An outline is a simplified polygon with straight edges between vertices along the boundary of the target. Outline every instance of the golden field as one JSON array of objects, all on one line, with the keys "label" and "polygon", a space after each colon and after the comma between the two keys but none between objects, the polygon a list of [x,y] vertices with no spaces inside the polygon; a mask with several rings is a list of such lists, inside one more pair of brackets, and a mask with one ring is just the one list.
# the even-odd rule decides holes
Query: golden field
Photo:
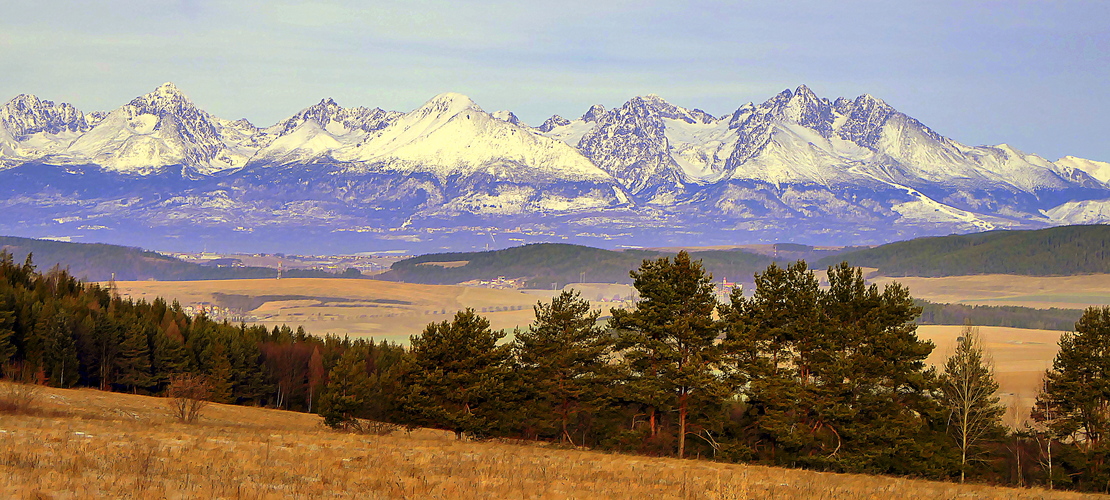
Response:
[{"label": "golden field", "polygon": [[1093,274],[1087,275],[1042,277],[1038,276],[989,275],[958,276],[934,278],[912,277],[877,277],[870,280],[881,285],[894,281],[906,285],[914,297],[935,302],[1001,306],[1006,305],[1039,308],[1060,308],[1083,309],[1092,306],[1110,305],[1110,274]]},{"label": "golden field", "polygon": [[[1001,401],[1009,410],[1004,421],[1012,427],[1022,428],[1037,395],[1040,391],[1045,370],[1051,368],[1053,359],[1058,351],[1058,339],[1063,332],[1058,331],[984,326],[979,328],[985,351],[993,360]],[[932,340],[937,347],[926,361],[942,372],[945,360],[954,352],[957,338],[963,330],[963,326],[921,325],[918,329],[918,336],[924,340]]]},{"label": "golden field", "polygon": [[448,433],[425,430],[381,436],[347,434],[323,429],[317,416],[267,409],[214,405],[205,409],[199,423],[187,425],[169,419],[164,399],[87,390],[42,389],[36,410],[30,414],[0,414],[0,498],[229,498],[270,499],[301,498],[371,498],[468,499],[517,498],[552,499],[592,498],[727,499],[879,499],[894,498],[945,499],[968,498],[1016,500],[1102,498],[1094,495],[935,482],[898,478],[823,473],[755,466],[610,454],[524,443],[455,441]]},{"label": "golden field", "polygon": [[[245,296],[261,300],[273,297],[254,308],[243,312],[258,319],[250,322],[271,326],[285,324],[295,327],[300,325],[313,334],[332,333],[407,343],[409,336],[420,333],[428,323],[452,319],[456,311],[468,307],[474,308],[490,320],[493,329],[509,329],[530,324],[534,317],[532,306],[539,300],[550,299],[552,292],[541,291],[526,293],[519,291],[448,285],[425,285],[363,279],[293,278],[202,281],[151,281],[117,282],[119,294],[149,301],[160,295],[170,301],[176,299],[183,305],[200,304],[225,306],[217,294]],[[303,296],[294,300],[283,300],[283,296]]]}]

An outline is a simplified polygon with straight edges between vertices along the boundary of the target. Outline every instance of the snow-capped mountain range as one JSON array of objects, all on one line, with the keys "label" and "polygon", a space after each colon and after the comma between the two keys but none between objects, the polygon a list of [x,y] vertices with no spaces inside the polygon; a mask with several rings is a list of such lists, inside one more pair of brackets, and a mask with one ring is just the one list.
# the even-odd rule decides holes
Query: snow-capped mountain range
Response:
[{"label": "snow-capped mountain range", "polygon": [[64,236],[165,247],[158,239],[172,237],[263,246],[291,238],[306,250],[373,248],[385,245],[467,248],[486,243],[610,240],[610,245],[742,243],[762,240],[819,243],[873,243],[918,235],[1110,221],[1110,164],[1068,156],[1054,162],[1007,146],[968,146],[945,137],[871,95],[828,100],[801,86],[719,117],[674,105],[655,95],[638,96],[611,110],[596,104],[575,120],[554,116],[533,129],[510,111],[487,112],[465,96],[446,92],[408,113],[363,107],[344,108],[329,98],[269,127],[218,118],[202,110],[170,82],[110,112],[84,113],[72,106],[20,94],[0,108],[0,207],[9,214],[0,231],[25,236]]}]

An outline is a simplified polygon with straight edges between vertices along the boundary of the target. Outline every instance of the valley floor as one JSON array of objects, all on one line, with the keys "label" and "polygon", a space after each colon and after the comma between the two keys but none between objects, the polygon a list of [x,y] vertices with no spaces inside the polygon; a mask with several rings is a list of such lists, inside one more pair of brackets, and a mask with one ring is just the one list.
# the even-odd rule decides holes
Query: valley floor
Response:
[{"label": "valley floor", "polygon": [[750,498],[829,499],[895,498],[1072,499],[1098,496],[1040,490],[954,484],[897,478],[821,473],[765,467],[611,454],[507,442],[459,442],[447,433],[425,430],[380,436],[339,433],[322,428],[316,415],[214,404],[205,409],[199,423],[187,425],[170,420],[164,399],[96,391],[41,388],[35,411],[29,414],[0,414],[0,498],[451,498],[534,498],[538,499],[603,498],[745,499]]}]

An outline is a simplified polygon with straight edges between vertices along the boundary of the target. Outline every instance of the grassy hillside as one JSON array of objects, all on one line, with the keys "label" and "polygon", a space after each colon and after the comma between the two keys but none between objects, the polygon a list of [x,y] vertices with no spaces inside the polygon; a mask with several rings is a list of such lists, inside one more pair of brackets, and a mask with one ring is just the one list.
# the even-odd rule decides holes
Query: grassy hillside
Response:
[{"label": "grassy hillside", "polygon": [[1102,273],[1110,273],[1110,225],[1089,225],[1085,226],[1069,226],[1027,231],[995,231],[965,235],[923,238],[893,243],[869,249],[846,253],[820,260],[816,267],[822,268],[845,260],[855,266],[878,268],[880,274],[888,276],[922,276],[931,277],[990,274],[1053,276]]},{"label": "grassy hillside", "polygon": [[[276,269],[261,267],[211,267],[188,262],[139,248],[97,243],[76,243],[5,236],[0,236],[0,249],[12,254],[14,262],[23,263],[28,253],[32,254],[34,264],[38,270],[45,271],[57,265],[62,268],[68,268],[72,276],[89,281],[107,281],[114,275],[116,280],[127,281],[154,279],[159,280],[193,280],[271,278],[277,275]],[[335,275],[323,271],[292,269],[283,273],[287,277],[331,277]]]},{"label": "grassy hillside", "polygon": [[[530,286],[537,288],[550,288],[553,282],[558,287],[577,282],[630,283],[629,271],[638,268],[643,260],[675,255],[668,252],[649,250],[614,251],[576,245],[543,243],[492,251],[428,254],[397,262],[380,278],[430,284],[452,284],[475,279],[494,279],[501,275],[510,278],[527,277]],[[716,279],[727,278],[733,281],[749,281],[754,273],[765,269],[773,260],[769,257],[740,250],[710,250],[690,253],[694,259],[700,259]]]},{"label": "grassy hillside", "polygon": [[[476,442],[456,441],[447,433],[419,429],[410,433],[398,430],[386,435],[347,434],[324,429],[315,415],[267,409],[213,404],[202,411],[198,424],[181,424],[169,418],[166,399],[91,390],[41,388],[37,404],[28,412],[1,414],[0,436],[0,498],[450,498],[457,499],[504,498],[565,499],[574,498],[745,499],[766,498],[821,499],[924,498],[946,499],[967,498],[1015,500],[1105,498],[1077,493],[958,484],[889,477],[823,473],[758,466],[600,453],[531,443],[494,441]],[[0,395],[11,386],[0,380]]]}]

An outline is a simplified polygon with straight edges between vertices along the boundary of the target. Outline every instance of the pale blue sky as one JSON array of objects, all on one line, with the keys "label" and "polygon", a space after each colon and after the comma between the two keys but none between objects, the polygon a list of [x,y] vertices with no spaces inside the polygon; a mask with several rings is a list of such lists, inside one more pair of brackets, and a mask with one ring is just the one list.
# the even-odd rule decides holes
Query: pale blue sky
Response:
[{"label": "pale blue sky", "polygon": [[173,81],[201,107],[218,116],[268,125],[328,96],[347,107],[362,105],[409,111],[441,91],[466,93],[487,110],[510,109],[534,126],[553,113],[575,118],[596,102],[615,107],[634,95],[656,93],[676,104],[720,115],[803,83],[825,98],[872,93],[949,137],[971,145],[1006,143],[1053,160],[1067,154],[1110,162],[1110,33],[1110,1],[753,1],[749,2],[669,1],[451,1],[429,0],[327,2],[110,0],[94,2],[6,2],[0,14],[0,100],[28,92],[47,99],[70,102],[85,111],[112,109],[166,81]]}]

